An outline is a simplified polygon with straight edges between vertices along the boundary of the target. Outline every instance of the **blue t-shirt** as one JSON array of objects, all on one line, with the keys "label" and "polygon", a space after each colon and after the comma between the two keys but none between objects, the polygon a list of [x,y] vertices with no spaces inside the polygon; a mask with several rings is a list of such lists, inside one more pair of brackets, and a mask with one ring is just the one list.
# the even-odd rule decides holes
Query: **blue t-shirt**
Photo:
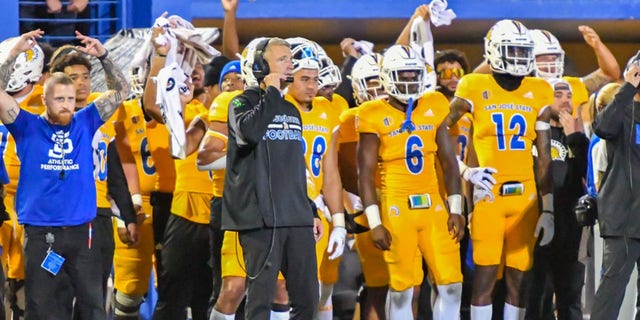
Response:
[{"label": "blue t-shirt", "polygon": [[87,107],[75,113],[69,125],[63,126],[49,124],[44,117],[21,110],[14,123],[5,125],[15,138],[18,156],[21,162],[20,177],[17,188],[16,208],[19,224],[42,226],[74,226],[89,222],[96,217],[96,192],[93,171],[92,139],[96,131],[103,123],[93,102]]},{"label": "blue t-shirt", "polygon": [[597,193],[595,185],[594,174],[592,154],[592,150],[595,145],[602,139],[595,134],[593,134],[589,145],[588,152],[588,157],[587,174],[586,178],[587,192],[591,197],[595,198],[597,197]]}]

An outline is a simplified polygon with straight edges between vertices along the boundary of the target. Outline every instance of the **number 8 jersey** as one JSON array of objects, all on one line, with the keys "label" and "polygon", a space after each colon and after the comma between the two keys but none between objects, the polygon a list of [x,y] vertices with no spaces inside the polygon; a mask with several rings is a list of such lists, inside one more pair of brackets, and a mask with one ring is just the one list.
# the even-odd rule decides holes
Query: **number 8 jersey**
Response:
[{"label": "number 8 jersey", "polygon": [[417,194],[428,193],[433,195],[438,194],[438,183],[435,170],[435,155],[437,151],[436,136],[437,129],[442,123],[449,112],[449,103],[445,96],[438,92],[429,92],[422,96],[418,101],[412,112],[412,120],[416,128],[412,132],[402,131],[401,128],[406,116],[404,112],[397,109],[384,100],[376,100],[363,103],[358,109],[356,124],[359,133],[369,133],[376,134],[380,141],[378,152],[381,178],[381,190],[383,194],[405,196],[409,194]]},{"label": "number 8 jersey", "polygon": [[474,126],[473,135],[473,143],[480,167],[490,166],[497,169],[496,180],[500,183],[507,181],[526,181],[534,179],[533,167],[532,144],[536,137],[535,124],[538,117],[547,107],[553,103],[553,91],[550,85],[543,79],[530,77],[524,77],[520,86],[512,91],[507,91],[499,86],[492,75],[486,74],[468,74],[461,79],[456,90],[455,96],[463,99],[470,103]]}]

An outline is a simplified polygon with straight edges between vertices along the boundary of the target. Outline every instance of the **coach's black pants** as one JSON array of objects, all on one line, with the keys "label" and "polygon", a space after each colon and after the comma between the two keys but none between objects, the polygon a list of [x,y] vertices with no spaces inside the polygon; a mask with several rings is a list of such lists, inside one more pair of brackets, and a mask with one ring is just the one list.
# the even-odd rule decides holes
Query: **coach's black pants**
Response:
[{"label": "coach's black pants", "polygon": [[245,318],[255,320],[268,320],[270,316],[271,306],[274,296],[278,272],[281,270],[286,280],[286,285],[292,309],[291,319],[312,319],[317,308],[319,297],[315,243],[312,227],[282,227],[277,229],[269,228],[257,229],[239,232],[239,239],[243,249],[245,262],[247,270],[247,296],[245,308]]}]

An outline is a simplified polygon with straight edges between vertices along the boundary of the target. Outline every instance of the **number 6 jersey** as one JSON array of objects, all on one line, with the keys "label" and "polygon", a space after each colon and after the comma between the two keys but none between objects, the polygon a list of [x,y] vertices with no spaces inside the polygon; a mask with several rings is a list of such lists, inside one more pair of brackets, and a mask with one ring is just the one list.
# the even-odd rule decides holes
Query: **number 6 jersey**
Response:
[{"label": "number 6 jersey", "polygon": [[369,133],[376,134],[380,141],[378,152],[382,186],[381,190],[383,194],[392,195],[402,195],[423,193],[438,194],[438,183],[435,170],[435,155],[437,151],[436,136],[437,129],[442,123],[449,112],[449,103],[445,96],[438,92],[429,92],[422,96],[418,101],[412,112],[412,121],[416,129],[410,132],[400,130],[406,117],[405,112],[397,109],[384,100],[376,100],[363,103],[358,109],[356,124],[359,133]]},{"label": "number 6 jersey", "polygon": [[543,79],[530,77],[524,77],[519,87],[512,91],[507,91],[499,86],[492,75],[486,74],[468,74],[461,79],[456,90],[455,96],[463,99],[470,103],[474,126],[473,135],[473,143],[480,167],[490,166],[497,169],[496,180],[500,183],[507,181],[525,181],[534,179],[533,167],[532,144],[536,137],[535,124],[538,117],[547,107],[553,103],[553,91],[550,85]]}]

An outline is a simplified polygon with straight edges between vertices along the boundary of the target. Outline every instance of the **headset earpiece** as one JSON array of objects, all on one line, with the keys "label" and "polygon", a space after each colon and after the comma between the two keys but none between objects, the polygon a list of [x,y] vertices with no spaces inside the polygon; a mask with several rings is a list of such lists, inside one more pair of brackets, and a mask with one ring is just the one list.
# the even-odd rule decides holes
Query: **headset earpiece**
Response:
[{"label": "headset earpiece", "polygon": [[270,38],[266,38],[256,45],[256,48],[254,53],[254,57],[252,69],[252,72],[259,84],[270,72],[268,63],[263,56]]}]

